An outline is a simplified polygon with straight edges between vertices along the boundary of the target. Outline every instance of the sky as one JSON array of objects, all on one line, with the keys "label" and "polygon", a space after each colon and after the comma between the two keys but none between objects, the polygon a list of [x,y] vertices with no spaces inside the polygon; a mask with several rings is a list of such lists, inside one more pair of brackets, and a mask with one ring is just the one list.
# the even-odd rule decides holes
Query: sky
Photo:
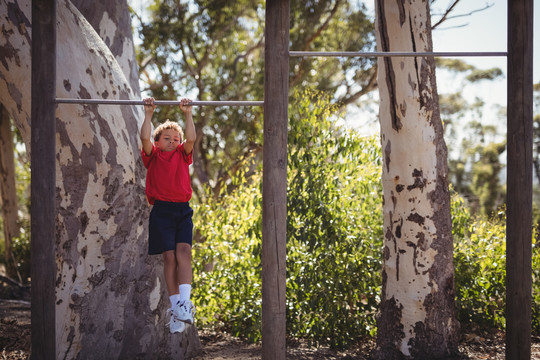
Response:
[{"label": "sky", "polygon": [[[432,33],[434,51],[462,52],[507,52],[507,0],[461,0],[452,12],[450,17],[455,16],[449,19]],[[506,57],[464,57],[460,59],[480,69],[490,69],[496,67],[502,70],[504,77],[493,81],[483,81],[474,86],[464,87],[463,96],[470,101],[474,100],[476,96],[481,96],[486,103],[483,122],[504,120],[497,112],[502,107],[506,107],[507,100]],[[368,135],[378,132],[379,127],[376,122],[377,112],[367,113],[348,108],[346,124],[363,134]],[[533,83],[540,83],[540,1],[534,0],[533,69]],[[439,94],[450,93],[463,86],[463,79],[443,72],[437,72],[437,86]],[[438,19],[437,14],[442,14],[446,8],[454,0],[437,0],[432,7],[432,19]],[[364,0],[363,2],[373,16],[375,0]],[[361,120],[370,118],[366,121]]]},{"label": "sky", "polygon": [[[473,13],[472,15],[451,20],[439,30],[433,31],[433,41],[434,51],[507,51],[507,0],[497,0],[481,1],[461,0],[456,9],[455,14],[466,14],[483,7],[487,4],[492,6],[485,10]],[[489,95],[494,100],[506,105],[506,57],[479,57],[475,58],[461,58],[467,62],[481,69],[499,67],[505,75],[505,79],[489,85],[482,89],[485,96]],[[540,2],[535,0],[533,45],[534,49],[533,62],[533,83],[540,83],[540,36],[534,36],[534,34],[540,34]],[[450,1],[440,0],[442,6]],[[453,27],[458,25],[464,25],[461,27]]]},{"label": "sky", "polygon": [[[448,20],[432,33],[434,51],[459,51],[468,52],[491,51],[507,51],[507,0],[461,0],[450,15],[456,17]],[[539,35],[534,37],[534,62],[535,66],[533,79],[535,83],[540,81],[540,1],[534,0],[534,33]],[[466,58],[468,62],[480,68],[486,68],[499,67],[506,72],[506,57],[482,57],[480,58]],[[442,13],[453,0],[437,0],[432,11],[432,17]],[[374,0],[363,1],[372,13],[373,12]],[[486,10],[478,11],[488,6]],[[471,14],[470,16],[456,16]]]}]

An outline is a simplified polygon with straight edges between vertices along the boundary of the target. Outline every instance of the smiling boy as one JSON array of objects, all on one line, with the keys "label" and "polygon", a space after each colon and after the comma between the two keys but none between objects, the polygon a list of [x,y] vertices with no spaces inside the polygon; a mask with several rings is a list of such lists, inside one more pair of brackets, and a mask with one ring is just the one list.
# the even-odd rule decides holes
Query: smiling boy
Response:
[{"label": "smiling boy", "polygon": [[154,144],[151,140],[151,119],[156,106],[153,98],[144,99],[145,116],[141,129],[141,135],[142,147],[141,154],[144,164],[147,169],[146,186],[146,195],[149,203],[153,205],[149,220],[149,255],[162,254],[164,265],[164,275],[171,304],[169,325],[171,333],[182,332],[185,328],[186,323],[193,324],[194,308],[190,298],[192,276],[191,253],[193,224],[192,219],[193,211],[189,204],[192,193],[189,166],[192,162],[193,150],[196,134],[189,99],[181,99],[179,106],[186,118],[185,131],[185,141],[183,131],[177,123],[168,120],[156,128],[153,135]]}]

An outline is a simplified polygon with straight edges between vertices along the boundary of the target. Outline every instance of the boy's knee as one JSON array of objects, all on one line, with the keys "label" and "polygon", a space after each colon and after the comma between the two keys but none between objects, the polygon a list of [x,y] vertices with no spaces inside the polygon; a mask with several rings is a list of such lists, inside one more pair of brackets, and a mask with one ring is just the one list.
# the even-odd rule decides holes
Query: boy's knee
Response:
[{"label": "boy's knee", "polygon": [[167,251],[163,253],[163,258],[165,263],[167,264],[172,263],[172,264],[176,263],[176,259],[175,252],[173,251]]},{"label": "boy's knee", "polygon": [[191,247],[189,244],[183,243],[178,243],[176,247],[176,256],[177,258],[186,259],[190,259],[191,257]]}]

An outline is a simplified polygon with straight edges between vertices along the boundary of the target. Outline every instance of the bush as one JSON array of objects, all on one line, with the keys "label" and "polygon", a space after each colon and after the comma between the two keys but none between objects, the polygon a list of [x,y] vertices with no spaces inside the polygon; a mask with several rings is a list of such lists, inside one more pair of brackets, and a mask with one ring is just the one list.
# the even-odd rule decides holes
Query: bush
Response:
[{"label": "bush", "polygon": [[[309,93],[298,96],[297,113],[290,121],[288,154],[287,293],[287,332],[289,336],[308,338],[311,343],[344,346],[361,335],[374,333],[376,308],[380,291],[382,228],[380,169],[380,153],[377,138],[362,138],[352,132],[336,127],[333,117],[335,110],[323,96]],[[261,168],[247,180],[242,173],[234,178],[236,189],[228,195],[223,194],[217,201],[196,207],[195,223],[202,240],[194,244],[194,289],[199,325],[222,327],[236,335],[253,340],[260,339],[261,275]]]},{"label": "bush", "polygon": [[454,223],[454,243],[455,275],[457,299],[458,319],[463,323],[473,323],[479,326],[489,328],[503,328],[505,323],[504,305],[505,293],[505,280],[506,276],[505,265],[505,221],[499,217],[495,217],[489,220],[479,217],[460,227]]},{"label": "bush", "polygon": [[[381,158],[379,140],[375,137],[361,138],[355,133],[336,126],[336,111],[322,95],[307,92],[296,96],[296,103],[291,111],[288,147],[287,290],[286,299],[287,335],[294,338],[305,338],[312,345],[324,344],[334,347],[345,347],[355,342],[360,336],[376,334],[375,319],[381,288],[382,246],[382,188],[380,178]],[[200,238],[194,245],[194,301],[197,308],[197,326],[219,328],[255,342],[261,337],[261,256],[262,213],[261,168],[256,166],[254,159],[246,159],[246,171],[232,177],[228,192],[202,205],[195,205],[195,225]],[[475,324],[490,328],[504,328],[505,272],[505,221],[503,211],[495,218],[471,217],[465,202],[458,194],[453,194],[452,201],[455,271],[458,318],[464,324]],[[540,249],[536,243],[533,252],[533,330],[540,334]]]},{"label": "bush", "polygon": [[536,236],[533,237],[532,260],[532,329],[535,334],[540,336],[540,244],[537,239],[539,238]]},{"label": "bush", "polygon": [[382,187],[380,179],[381,161],[378,137],[361,138],[353,132],[336,126],[334,115],[337,111],[323,96],[307,92],[296,100],[298,112],[291,118],[289,136],[288,204],[287,297],[287,332],[290,336],[307,338],[310,344],[323,344],[341,348],[357,340],[360,335],[375,334],[375,316],[381,288],[382,230]]},{"label": "bush", "polygon": [[26,284],[30,282],[31,269],[30,260],[30,164],[25,150],[15,145],[14,151],[15,155],[15,177],[17,199],[19,235],[11,239],[12,247],[13,262],[6,264],[5,245],[5,241],[3,229],[3,219],[0,217],[0,263],[6,267],[7,275]]},{"label": "bush", "polygon": [[[462,324],[475,326],[487,329],[495,328],[500,329],[505,329],[506,281],[506,219],[504,210],[492,218],[480,217],[470,218],[462,200],[458,195],[454,195],[453,211],[455,275],[457,299],[458,318]],[[540,335],[540,249],[533,235],[532,262],[532,328],[535,333]]]},{"label": "bush", "polygon": [[261,244],[262,224],[261,203],[262,194],[260,186],[261,176],[260,170],[248,183],[241,175],[234,179],[240,184],[233,192],[214,201],[194,207],[195,211],[194,221],[196,229],[200,233],[202,240],[194,243],[193,250],[194,282],[194,301],[196,305],[198,326],[206,326],[219,327],[234,334],[253,341],[260,339],[261,309]]}]

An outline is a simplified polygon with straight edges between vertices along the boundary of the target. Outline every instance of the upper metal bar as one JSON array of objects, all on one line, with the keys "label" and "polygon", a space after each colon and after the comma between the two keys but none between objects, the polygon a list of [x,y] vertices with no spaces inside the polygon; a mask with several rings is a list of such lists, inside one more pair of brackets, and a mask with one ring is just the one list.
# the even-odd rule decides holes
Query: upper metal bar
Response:
[{"label": "upper metal bar", "polygon": [[289,51],[289,56],[294,57],[424,57],[428,56],[439,57],[497,57],[506,57],[508,52],[394,52],[351,52],[343,51],[339,52],[325,51]]},{"label": "upper metal bar", "polygon": [[[93,104],[116,105],[144,105],[143,100],[124,100],[102,99],[85,99],[63,98],[56,98],[55,101],[58,104]],[[263,106],[265,101],[191,101],[188,105],[197,106]],[[175,101],[167,100],[154,100],[155,105],[179,105],[180,101],[174,100]]]}]

